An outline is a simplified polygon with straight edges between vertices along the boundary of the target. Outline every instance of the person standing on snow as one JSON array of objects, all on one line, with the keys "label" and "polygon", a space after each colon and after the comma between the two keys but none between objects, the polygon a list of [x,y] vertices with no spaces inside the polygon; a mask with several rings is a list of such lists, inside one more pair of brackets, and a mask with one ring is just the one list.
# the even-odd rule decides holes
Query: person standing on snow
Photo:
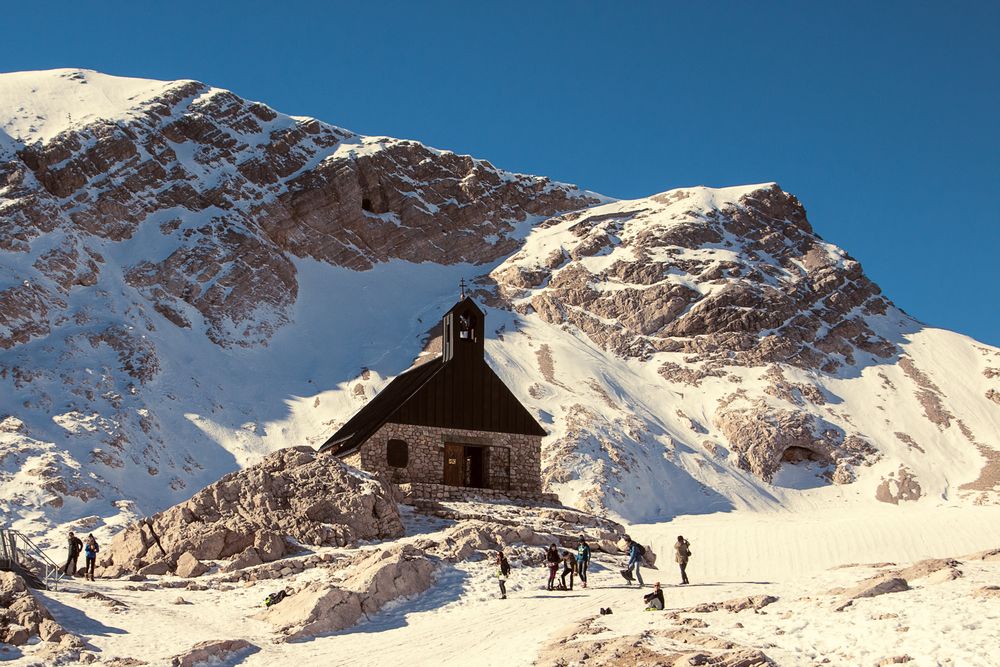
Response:
[{"label": "person standing on snow", "polygon": [[553,590],[555,586],[555,581],[560,561],[561,560],[555,543],[551,544],[546,553],[545,560],[549,569],[548,588],[549,592]]},{"label": "person standing on snow", "polygon": [[643,587],[644,584],[640,572],[640,566],[645,550],[640,544],[631,539],[631,537],[626,537],[628,545],[628,555],[629,559],[626,567],[627,571],[632,572],[634,567],[634,576],[639,586]]},{"label": "person standing on snow", "polygon": [[505,585],[510,573],[511,568],[508,560],[502,551],[498,551],[496,556],[497,574],[501,595],[501,599],[507,599],[507,597]]},{"label": "person standing on snow", "polygon": [[85,555],[85,578],[91,581],[95,581],[94,572],[97,554],[99,551],[99,546],[94,536],[90,534],[84,547]]},{"label": "person standing on snow", "polygon": [[68,576],[76,576],[78,567],[78,559],[83,546],[82,540],[75,536],[74,531],[69,531],[68,536],[68,553],[67,560],[60,572]]},{"label": "person standing on snow", "polygon": [[583,588],[587,588],[587,571],[591,556],[591,549],[586,541],[585,536],[581,535],[579,544],[577,550],[576,557],[577,569]]},{"label": "person standing on snow", "polygon": [[[561,581],[560,590],[573,590],[573,582],[576,565],[575,557],[570,551],[565,551],[562,559],[563,567],[564,568],[561,575]],[[566,579],[567,573],[569,576],[569,587],[566,586]]]},{"label": "person standing on snow", "polygon": [[675,546],[675,559],[679,566],[682,579],[681,584],[684,585],[690,583],[686,574],[686,568],[691,555],[690,544],[683,536],[678,536]]}]

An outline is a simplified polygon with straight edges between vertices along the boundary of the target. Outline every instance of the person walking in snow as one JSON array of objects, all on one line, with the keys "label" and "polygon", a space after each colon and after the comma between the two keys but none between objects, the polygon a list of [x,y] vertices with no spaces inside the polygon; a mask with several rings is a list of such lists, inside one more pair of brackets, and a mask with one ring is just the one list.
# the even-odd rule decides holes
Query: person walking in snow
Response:
[{"label": "person walking in snow", "polygon": [[679,535],[675,544],[675,559],[679,566],[682,579],[681,584],[684,585],[688,584],[689,582],[686,572],[688,561],[691,555],[690,544],[684,537]]},{"label": "person walking in snow", "polygon": [[586,541],[585,536],[581,535],[576,555],[577,571],[583,588],[587,588],[587,571],[590,563],[591,551],[589,545]]},{"label": "person walking in snow", "polygon": [[68,536],[68,553],[67,560],[61,571],[64,575],[73,576],[77,575],[78,563],[78,559],[83,546],[82,540],[75,536],[74,531],[69,531]]},{"label": "person walking in snow", "polygon": [[634,577],[640,587],[644,585],[641,575],[640,566],[645,550],[640,544],[631,539],[631,537],[626,536],[628,548],[627,552],[629,559],[627,563],[626,570],[631,573],[634,571]]},{"label": "person walking in snow", "polygon": [[545,560],[549,569],[548,590],[551,591],[555,588],[555,581],[560,561],[560,557],[555,543],[551,544],[546,553]]},{"label": "person walking in snow", "polygon": [[94,536],[90,534],[84,547],[85,555],[85,578],[91,581],[95,580],[94,572],[96,563],[96,558],[99,551],[99,546]]},{"label": "person walking in snow", "polygon": [[[570,551],[565,551],[562,560],[563,566],[563,570],[560,578],[561,580],[560,590],[573,590],[574,576],[576,568],[576,562],[575,557]],[[567,574],[570,576],[568,589],[566,583],[566,578]]]},{"label": "person walking in snow", "polygon": [[502,551],[498,551],[496,556],[497,574],[501,595],[501,599],[507,599],[505,584],[509,576],[511,567],[506,557]]}]

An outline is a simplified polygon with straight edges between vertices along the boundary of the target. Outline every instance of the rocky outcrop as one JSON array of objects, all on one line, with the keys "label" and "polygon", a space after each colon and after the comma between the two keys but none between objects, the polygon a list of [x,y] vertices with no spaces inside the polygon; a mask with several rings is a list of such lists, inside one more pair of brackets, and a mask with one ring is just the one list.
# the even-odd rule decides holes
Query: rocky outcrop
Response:
[{"label": "rocky outcrop", "polygon": [[913,473],[904,466],[901,466],[897,473],[889,473],[888,477],[883,479],[876,489],[876,499],[882,502],[897,504],[901,502],[918,500],[922,494],[921,486]]},{"label": "rocky outcrop", "polygon": [[724,638],[682,627],[648,629],[640,634],[623,636],[620,632],[612,632],[603,626],[598,615],[565,628],[541,649],[534,664],[540,667],[563,667],[570,665],[597,667],[616,665],[634,665],[644,667],[686,667],[690,665],[711,665],[717,667],[768,667],[774,663],[759,650],[739,645]]},{"label": "rocky outcrop", "polygon": [[[491,273],[501,296],[520,310],[530,309],[550,323],[575,325],[602,346],[624,356],[645,357],[657,351],[677,351],[695,354],[709,365],[759,365],[776,362],[829,371],[854,361],[859,352],[888,358],[895,349],[854,312],[885,313],[888,303],[856,262],[816,237],[798,200],[775,185],[744,189],[722,203],[705,201],[699,189],[673,191],[634,202],[618,202],[557,217],[545,223],[551,230],[565,230],[560,247],[544,252],[529,245]],[[600,253],[610,260],[595,264],[586,260]],[[538,242],[551,244],[552,234],[540,237]]]},{"label": "rocky outcrop", "polygon": [[171,658],[170,666],[175,667],[194,667],[205,664],[221,664],[235,659],[244,657],[252,653],[259,651],[258,647],[243,639],[233,640],[210,640],[197,643],[188,650]]},{"label": "rocky outcrop", "polygon": [[864,598],[869,598],[887,594],[901,592],[909,590],[907,580],[899,576],[887,575],[880,575],[861,582],[850,588],[831,592],[839,596],[839,602],[834,605],[834,611],[842,611],[851,606],[857,600]]},{"label": "rocky outcrop", "polygon": [[701,603],[693,607],[678,610],[677,613],[710,613],[722,610],[728,611],[732,613],[738,613],[745,610],[751,610],[756,611],[762,608],[778,601],[777,597],[769,595],[755,595],[737,598],[718,602],[713,602]]},{"label": "rocky outcrop", "polygon": [[281,449],[254,466],[225,477],[195,494],[191,499],[126,529],[115,537],[98,562],[105,576],[117,576],[129,572],[169,570],[186,577],[198,576],[207,570],[203,560],[234,559],[241,563],[271,562],[293,551],[286,537],[299,543],[318,546],[345,546],[364,539],[399,537],[403,531],[393,491],[387,485],[344,465],[334,457],[316,454],[310,447]]},{"label": "rocky outcrop", "polygon": [[80,639],[67,631],[53,619],[52,615],[42,602],[30,591],[25,582],[20,576],[12,572],[0,571],[0,643],[21,646],[39,640],[48,644],[38,654],[53,661],[67,659],[77,656],[84,645]]},{"label": "rocky outcrop", "polygon": [[853,481],[852,466],[875,463],[879,457],[878,451],[863,439],[855,435],[845,436],[842,430],[808,413],[773,408],[761,401],[745,407],[739,404],[728,406],[716,413],[715,424],[726,437],[733,451],[737,453],[739,467],[752,472],[765,480],[770,481],[784,460],[790,463],[811,460],[836,467],[831,474],[832,481],[843,483]]},{"label": "rocky outcrop", "polygon": [[386,549],[363,555],[345,579],[336,583],[328,581],[310,583],[264,613],[260,617],[271,623],[286,640],[299,639],[344,629],[355,625],[363,616],[373,614],[391,601],[423,592],[432,585],[435,563],[421,550],[409,545],[395,545]]}]

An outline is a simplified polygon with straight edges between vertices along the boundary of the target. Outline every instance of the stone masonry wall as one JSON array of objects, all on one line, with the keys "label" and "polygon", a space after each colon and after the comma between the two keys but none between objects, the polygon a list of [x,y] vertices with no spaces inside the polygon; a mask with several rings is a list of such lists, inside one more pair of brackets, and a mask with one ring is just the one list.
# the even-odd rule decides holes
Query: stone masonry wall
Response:
[{"label": "stone masonry wall", "polygon": [[406,483],[398,485],[403,495],[403,503],[418,506],[432,506],[441,501],[482,502],[502,501],[506,503],[523,504],[534,506],[543,505],[550,505],[559,506],[560,502],[557,494],[549,493],[518,491],[506,491],[448,486],[440,484],[416,483]]},{"label": "stone masonry wall", "polygon": [[[541,493],[540,451],[541,447],[541,436],[429,427],[389,423],[384,425],[362,445],[360,451],[345,458],[345,462],[368,471],[385,473],[387,480],[398,484],[413,483],[442,484],[444,472],[444,446],[447,442],[489,446],[487,468],[490,488],[506,491]],[[390,467],[387,462],[387,443],[389,439],[400,439],[408,444],[408,463],[406,468]]]}]

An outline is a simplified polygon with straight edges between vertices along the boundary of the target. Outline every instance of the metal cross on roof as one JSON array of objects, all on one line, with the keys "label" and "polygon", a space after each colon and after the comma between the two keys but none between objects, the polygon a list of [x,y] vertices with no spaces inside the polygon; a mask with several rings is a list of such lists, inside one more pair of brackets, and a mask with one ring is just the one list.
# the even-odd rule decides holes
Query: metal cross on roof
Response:
[{"label": "metal cross on roof", "polygon": [[463,277],[460,281],[460,289],[461,299],[464,300],[466,296],[465,290],[467,285]]}]

